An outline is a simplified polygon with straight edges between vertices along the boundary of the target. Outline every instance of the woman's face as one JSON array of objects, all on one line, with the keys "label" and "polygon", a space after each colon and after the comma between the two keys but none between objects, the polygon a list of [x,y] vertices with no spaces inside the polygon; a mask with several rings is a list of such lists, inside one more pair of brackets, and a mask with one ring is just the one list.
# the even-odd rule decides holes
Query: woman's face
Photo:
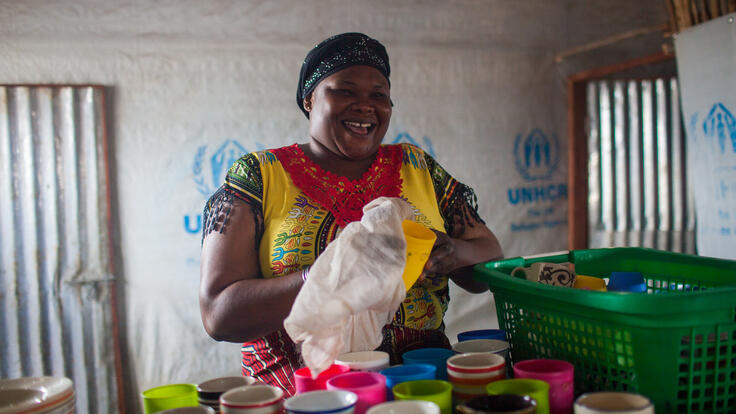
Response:
[{"label": "woman's face", "polygon": [[310,135],[335,155],[345,159],[362,160],[371,157],[376,153],[388,127],[392,111],[388,80],[376,69],[369,66],[356,65],[337,72],[323,79],[305,100],[305,107],[310,113]]}]

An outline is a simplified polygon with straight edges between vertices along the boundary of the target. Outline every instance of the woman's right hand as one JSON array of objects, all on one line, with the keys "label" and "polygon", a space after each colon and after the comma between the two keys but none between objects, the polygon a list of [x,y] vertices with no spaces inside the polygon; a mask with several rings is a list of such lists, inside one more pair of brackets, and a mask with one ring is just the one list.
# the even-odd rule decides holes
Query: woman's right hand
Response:
[{"label": "woman's right hand", "polygon": [[225,204],[218,209],[212,209],[216,212],[214,230],[205,235],[202,246],[200,276],[199,302],[202,320],[206,331],[214,339],[219,341],[238,342],[251,341],[282,328],[283,324],[302,285],[301,271],[271,279],[262,279],[256,243],[256,218],[250,205],[232,196],[221,198],[219,202]]}]

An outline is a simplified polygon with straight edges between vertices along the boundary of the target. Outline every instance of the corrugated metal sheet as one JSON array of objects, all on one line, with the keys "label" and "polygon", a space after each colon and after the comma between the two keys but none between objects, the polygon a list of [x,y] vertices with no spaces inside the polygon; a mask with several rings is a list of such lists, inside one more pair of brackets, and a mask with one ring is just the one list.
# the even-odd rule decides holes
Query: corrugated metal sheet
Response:
[{"label": "corrugated metal sheet", "polygon": [[695,224],[691,189],[688,185],[684,153],[686,144],[680,113],[677,79],[654,79],[650,80],[605,80],[592,82],[587,85],[588,117],[589,183],[588,214],[590,247],[637,246],[695,254],[694,233]]},{"label": "corrugated metal sheet", "polygon": [[0,375],[5,378],[46,375],[70,377],[74,382],[78,413],[118,412],[117,380],[113,329],[113,279],[110,273],[107,178],[103,87],[48,87],[0,86],[0,313]]}]

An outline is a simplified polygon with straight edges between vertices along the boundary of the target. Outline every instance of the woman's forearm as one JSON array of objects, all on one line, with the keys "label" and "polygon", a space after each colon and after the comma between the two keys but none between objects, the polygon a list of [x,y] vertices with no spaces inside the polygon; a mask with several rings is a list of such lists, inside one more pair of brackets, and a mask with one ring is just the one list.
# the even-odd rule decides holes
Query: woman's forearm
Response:
[{"label": "woman's forearm", "polygon": [[472,293],[480,293],[485,291],[489,288],[488,284],[475,280],[473,276],[473,268],[475,264],[481,263],[502,258],[503,254],[501,247],[497,239],[492,235],[468,240],[458,239],[454,239],[457,256],[457,269],[450,273],[451,279],[460,287]]},{"label": "woman's forearm", "polygon": [[202,321],[206,331],[214,339],[219,341],[240,342],[253,340],[282,328],[284,319],[288,316],[294,301],[303,283],[300,271],[267,279],[262,277],[255,241],[256,235],[252,208],[234,198],[232,204],[220,209],[218,220],[223,224],[223,231],[211,232],[205,236],[202,246],[199,298]]},{"label": "woman's forearm", "polygon": [[303,283],[301,271],[272,279],[253,278],[240,279],[233,282],[216,291],[200,291],[200,306],[202,310],[202,317],[205,329],[212,338],[219,341],[238,342],[251,341],[282,328],[284,319],[288,316],[295,299]]}]

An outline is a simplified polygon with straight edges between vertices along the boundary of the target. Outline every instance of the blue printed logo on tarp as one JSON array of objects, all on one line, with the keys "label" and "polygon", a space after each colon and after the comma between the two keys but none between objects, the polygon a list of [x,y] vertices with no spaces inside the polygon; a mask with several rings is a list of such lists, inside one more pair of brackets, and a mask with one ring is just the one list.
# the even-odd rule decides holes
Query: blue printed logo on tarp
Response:
[{"label": "blue printed logo on tarp", "polygon": [[206,196],[211,195],[223,182],[226,171],[234,162],[248,151],[235,140],[226,140],[208,159],[206,156],[207,145],[203,145],[199,147],[195,156],[192,170],[195,183],[199,192]]},{"label": "blue printed logo on tarp", "polygon": [[556,169],[559,161],[559,144],[556,136],[552,134],[548,137],[539,128],[532,130],[525,138],[521,134],[517,135],[514,145],[514,152],[516,168],[524,179],[531,181],[550,178]]},{"label": "blue printed logo on tarp", "polygon": [[406,132],[401,132],[393,139],[392,144],[409,143],[416,146],[421,148],[431,156],[435,158],[435,155],[431,140],[427,136],[423,137],[424,146],[418,144],[416,140],[412,136]]},{"label": "blue printed logo on tarp", "polygon": [[706,139],[712,140],[717,139],[718,146],[722,155],[726,152],[727,144],[730,140],[730,148],[736,153],[736,119],[726,107],[721,103],[715,103],[704,121],[702,126]]},{"label": "blue printed logo on tarp", "polygon": [[536,127],[528,135],[518,134],[514,143],[514,155],[516,168],[522,177],[530,183],[525,185],[506,189],[508,202],[512,205],[524,209],[526,214],[517,222],[510,223],[511,232],[530,231],[545,228],[552,228],[565,225],[568,220],[562,215],[565,211],[561,211],[557,208],[559,201],[567,200],[567,184],[563,182],[550,182],[559,162],[560,154],[559,142],[554,134],[547,135]]},{"label": "blue printed logo on tarp", "polygon": [[[198,192],[206,197],[212,195],[223,182],[228,169],[235,161],[248,152],[246,149],[235,140],[227,140],[209,156],[207,153],[207,145],[198,146],[192,166],[193,179]],[[196,234],[201,231],[202,221],[202,216],[199,212],[194,214],[184,214],[183,221],[185,231],[192,234]]]}]

